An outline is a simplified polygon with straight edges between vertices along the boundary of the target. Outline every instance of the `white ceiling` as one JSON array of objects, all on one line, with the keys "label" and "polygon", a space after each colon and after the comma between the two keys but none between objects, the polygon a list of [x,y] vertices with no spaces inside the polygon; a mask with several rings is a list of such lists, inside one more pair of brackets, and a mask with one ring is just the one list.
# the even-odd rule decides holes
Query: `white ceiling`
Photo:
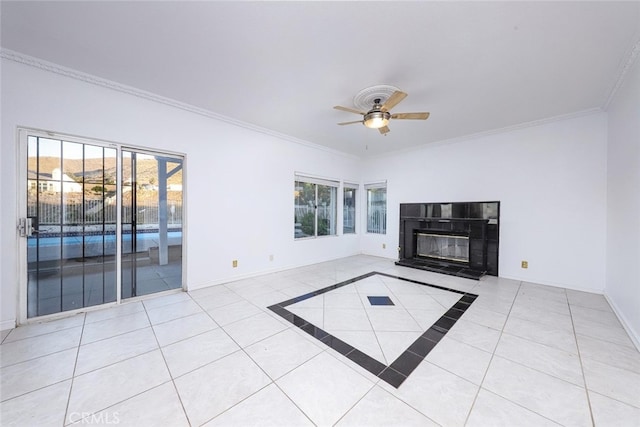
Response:
[{"label": "white ceiling", "polygon": [[[2,1],[1,47],[153,93],[296,138],[360,156],[368,156],[442,140],[456,138],[605,106],[640,36],[640,2],[536,2],[230,2],[198,1],[194,2]],[[381,84],[393,85],[410,94],[393,112],[431,111],[428,121],[391,121],[391,131],[386,137],[361,125],[337,126],[336,122],[358,120],[357,115],[332,109],[334,105],[353,107],[353,97],[363,88]]]}]

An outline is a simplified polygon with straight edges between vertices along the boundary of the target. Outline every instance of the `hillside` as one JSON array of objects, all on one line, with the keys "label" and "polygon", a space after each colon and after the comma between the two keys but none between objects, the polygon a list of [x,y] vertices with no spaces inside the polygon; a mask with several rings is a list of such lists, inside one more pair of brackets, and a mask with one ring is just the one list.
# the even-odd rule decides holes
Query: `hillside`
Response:
[{"label": "hillside", "polygon": [[[36,157],[28,157],[28,170],[34,174],[39,166],[39,172],[42,180],[43,176],[50,175],[54,169],[61,168],[64,173],[77,182],[82,183],[84,178],[85,183],[102,183],[103,158],[95,158],[79,159],[65,159],[62,169],[60,159],[56,157],[43,157],[39,157],[39,165]],[[136,181],[138,185],[149,184],[153,185],[158,183],[158,162],[154,159],[141,159],[137,161],[137,174]],[[112,157],[104,159],[104,178],[106,183],[115,183],[116,175],[116,159]],[[182,184],[182,169],[168,179],[168,184]],[[129,181],[131,174],[131,165],[127,161],[123,166],[123,177],[125,182]],[[176,163],[170,163],[166,166],[169,171],[176,167]]]}]

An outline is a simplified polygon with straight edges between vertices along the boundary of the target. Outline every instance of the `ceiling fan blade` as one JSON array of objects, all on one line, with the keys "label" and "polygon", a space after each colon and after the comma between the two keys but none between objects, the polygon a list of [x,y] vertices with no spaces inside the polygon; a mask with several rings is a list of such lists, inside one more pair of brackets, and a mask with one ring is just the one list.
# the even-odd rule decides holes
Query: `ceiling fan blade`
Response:
[{"label": "ceiling fan blade", "polygon": [[391,115],[392,120],[393,119],[406,119],[425,120],[430,116],[430,112],[416,112],[412,113],[396,113]]},{"label": "ceiling fan blade", "polygon": [[358,123],[363,123],[363,121],[361,120],[357,121],[353,121],[347,122],[336,123],[339,125],[346,125]]},{"label": "ceiling fan blade", "polygon": [[335,109],[353,113],[362,115],[366,114],[366,112],[362,112],[351,108],[339,106],[334,106],[333,108]]},{"label": "ceiling fan blade", "polygon": [[395,91],[385,102],[381,107],[381,111],[387,111],[391,109],[403,100],[407,95],[407,94],[401,91]]},{"label": "ceiling fan blade", "polygon": [[378,129],[381,134],[384,135],[385,135],[390,132],[390,130],[388,126],[384,126]]}]

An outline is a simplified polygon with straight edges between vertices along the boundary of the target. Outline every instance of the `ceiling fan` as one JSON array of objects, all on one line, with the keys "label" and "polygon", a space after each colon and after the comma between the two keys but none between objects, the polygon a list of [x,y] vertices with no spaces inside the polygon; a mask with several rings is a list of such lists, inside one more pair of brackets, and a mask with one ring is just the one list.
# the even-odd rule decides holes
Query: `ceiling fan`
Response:
[{"label": "ceiling fan", "polygon": [[362,120],[338,123],[338,125],[346,125],[350,124],[361,123],[369,128],[378,129],[381,134],[386,135],[390,130],[387,125],[391,119],[401,119],[426,120],[430,114],[429,112],[397,113],[390,113],[389,111],[404,99],[408,94],[398,90],[391,94],[387,100],[381,105],[381,98],[375,98],[373,108],[366,112],[359,111],[351,108],[339,106],[333,106],[334,109],[360,114],[363,116]]}]

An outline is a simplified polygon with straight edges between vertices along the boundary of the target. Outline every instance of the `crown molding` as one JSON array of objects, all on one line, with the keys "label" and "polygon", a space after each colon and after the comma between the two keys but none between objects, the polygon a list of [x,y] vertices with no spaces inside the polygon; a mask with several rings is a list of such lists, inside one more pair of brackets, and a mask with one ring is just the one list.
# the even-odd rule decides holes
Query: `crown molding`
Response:
[{"label": "crown molding", "polygon": [[8,60],[87,83],[120,92],[129,95],[189,112],[259,133],[331,154],[354,159],[361,159],[358,156],[300,139],[223,115],[198,107],[136,88],[115,82],[76,70],[5,48],[0,48],[0,58]]},{"label": "crown molding", "polygon": [[431,142],[426,143],[421,145],[368,157],[366,159],[375,159],[382,158],[399,154],[414,152],[436,147],[460,143],[493,135],[506,133],[552,123],[581,117],[604,112],[604,109],[598,107],[566,114],[546,118],[514,125],[466,135],[459,137]]},{"label": "crown molding", "polygon": [[621,68],[616,80],[611,89],[602,107],[604,111],[608,110],[616,95],[619,89],[623,84],[625,80],[627,75],[637,59],[640,53],[640,38],[638,38],[635,43],[631,48],[627,56],[627,60]]}]

